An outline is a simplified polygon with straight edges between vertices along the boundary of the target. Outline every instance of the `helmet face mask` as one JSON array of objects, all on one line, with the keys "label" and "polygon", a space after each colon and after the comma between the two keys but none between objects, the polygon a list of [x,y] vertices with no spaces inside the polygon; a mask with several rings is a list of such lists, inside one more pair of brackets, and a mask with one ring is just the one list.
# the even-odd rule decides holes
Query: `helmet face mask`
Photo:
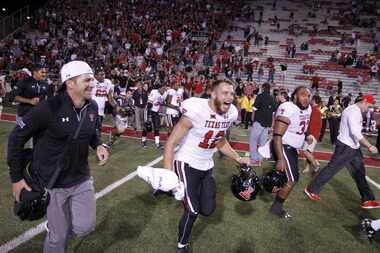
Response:
[{"label": "helmet face mask", "polygon": [[284,187],[288,180],[286,175],[285,172],[276,170],[272,170],[267,173],[264,176],[262,180],[263,187],[267,192],[274,193],[278,192],[282,187]]},{"label": "helmet face mask", "polygon": [[259,182],[260,181],[254,170],[250,168],[246,165],[242,165],[240,168],[240,174],[238,175],[234,175],[232,176],[232,180],[231,189],[234,196],[238,199],[244,201],[250,201],[255,199],[258,193],[261,189]]}]

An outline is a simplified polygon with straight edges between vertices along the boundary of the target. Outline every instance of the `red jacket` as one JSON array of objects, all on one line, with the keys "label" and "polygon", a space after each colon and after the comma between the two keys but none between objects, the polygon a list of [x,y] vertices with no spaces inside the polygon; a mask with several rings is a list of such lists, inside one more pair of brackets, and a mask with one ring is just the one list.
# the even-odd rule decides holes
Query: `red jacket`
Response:
[{"label": "red jacket", "polygon": [[308,128],[308,132],[309,136],[310,134],[312,135],[318,140],[320,136],[320,133],[322,125],[322,120],[321,118],[322,116],[318,105],[316,105],[312,107],[312,109],[309,126]]}]

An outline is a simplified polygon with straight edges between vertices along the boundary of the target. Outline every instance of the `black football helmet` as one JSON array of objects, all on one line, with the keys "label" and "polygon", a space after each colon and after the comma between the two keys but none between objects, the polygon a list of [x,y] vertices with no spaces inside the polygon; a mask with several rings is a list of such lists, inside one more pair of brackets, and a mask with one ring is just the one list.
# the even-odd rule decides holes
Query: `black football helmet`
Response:
[{"label": "black football helmet", "polygon": [[269,192],[272,193],[278,192],[287,182],[287,177],[285,172],[276,170],[274,169],[265,174],[262,179],[262,184],[264,189]]},{"label": "black football helmet", "polygon": [[255,199],[257,194],[261,189],[260,185],[259,184],[259,179],[254,170],[246,165],[247,164],[242,164],[240,167],[240,174],[238,175],[234,175],[232,176],[232,180],[231,189],[234,196],[240,200],[245,201],[250,201]]},{"label": "black football helmet", "polygon": [[134,113],[134,111],[132,107],[130,106],[127,106],[123,107],[120,111],[120,115],[123,117],[129,117],[133,115]]}]

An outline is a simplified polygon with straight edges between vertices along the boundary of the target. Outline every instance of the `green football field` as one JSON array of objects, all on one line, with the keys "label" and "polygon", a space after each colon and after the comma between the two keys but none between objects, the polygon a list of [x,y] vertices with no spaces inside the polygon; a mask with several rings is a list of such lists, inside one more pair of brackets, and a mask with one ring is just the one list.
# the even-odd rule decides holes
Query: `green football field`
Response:
[{"label": "green football field", "polygon": [[[360,198],[353,181],[346,170],[343,170],[327,184],[321,194],[322,200],[318,202],[310,202],[303,193],[303,188],[311,179],[311,175],[301,175],[301,180],[284,206],[294,217],[291,221],[282,220],[267,213],[274,196],[263,191],[255,201],[243,202],[235,199],[229,189],[232,174],[237,172],[235,163],[225,159],[221,159],[215,154],[216,165],[214,171],[218,185],[216,212],[209,218],[200,217],[195,224],[191,240],[194,253],[212,253],[303,252],[380,252],[380,234],[372,244],[361,237],[359,223],[362,218],[380,218],[380,209],[364,210],[360,208]],[[68,252],[87,252],[166,253],[175,252],[178,221],[183,212],[181,203],[165,196],[153,197],[151,189],[141,180],[135,177],[103,197],[97,200],[97,223],[96,230],[85,238],[72,240]],[[155,149],[152,142],[146,149],[141,147],[138,140],[124,138],[117,142],[107,165],[103,167],[96,166],[95,155],[91,154],[92,173],[94,177],[96,190],[100,191],[107,186],[133,172],[138,165],[146,164],[162,155],[162,151]],[[11,187],[5,160],[7,139],[9,132],[13,127],[12,123],[0,122],[1,157],[0,174],[3,179],[0,185],[0,246],[40,223],[41,222],[21,222],[12,213]],[[9,252],[42,252],[42,245],[45,232]],[[367,175],[375,181],[380,183],[380,168],[367,168]],[[259,174],[272,168],[273,163],[268,162],[261,168],[255,168]],[[239,129],[234,129],[234,139],[243,138],[245,133]],[[373,186],[376,195],[380,197],[380,191]]]}]

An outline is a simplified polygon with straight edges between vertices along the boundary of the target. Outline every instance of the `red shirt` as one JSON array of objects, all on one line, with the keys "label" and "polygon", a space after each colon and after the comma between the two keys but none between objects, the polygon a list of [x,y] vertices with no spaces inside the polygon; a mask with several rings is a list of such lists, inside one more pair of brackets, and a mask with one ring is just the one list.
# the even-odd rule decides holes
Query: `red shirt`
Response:
[{"label": "red shirt", "polygon": [[320,133],[322,125],[322,120],[321,118],[322,116],[318,105],[312,107],[312,111],[311,113],[309,127],[308,132],[309,136],[310,134],[312,135],[318,140],[320,136]]}]

